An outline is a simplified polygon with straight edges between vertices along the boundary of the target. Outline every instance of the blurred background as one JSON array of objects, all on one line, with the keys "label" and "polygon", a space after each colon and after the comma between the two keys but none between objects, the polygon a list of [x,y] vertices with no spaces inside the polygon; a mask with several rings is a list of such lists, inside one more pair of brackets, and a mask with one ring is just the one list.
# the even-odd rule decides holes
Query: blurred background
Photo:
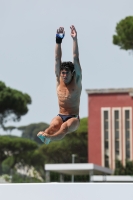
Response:
[{"label": "blurred background", "polygon": [[[132,51],[133,43],[133,37],[132,18],[125,22],[128,26],[122,25],[123,29],[116,26],[121,20],[133,15],[132,9],[133,3],[131,0],[104,1],[88,0],[66,1],[62,3],[62,0],[52,1],[18,0],[6,1],[0,1],[0,122],[1,126],[0,133],[0,167],[1,181],[18,182],[45,182],[44,169],[44,163],[72,163],[72,154],[76,154],[75,162],[80,163],[88,163],[88,132],[89,112],[88,99],[86,89],[127,88],[133,88],[133,82],[132,77],[133,71],[132,65],[133,55]],[[83,87],[81,96],[80,111],[81,123],[79,129],[75,132],[65,137],[62,141],[54,142],[47,146],[40,142],[36,135],[41,130],[45,130],[48,126],[53,118],[58,114],[58,103],[56,93],[56,80],[54,70],[54,58],[55,38],[56,30],[62,25],[65,29],[65,37],[62,43],[62,61],[72,61],[72,39],[70,36],[70,25],[76,26],[78,37],[79,53],[79,57],[83,73],[83,78],[82,83]],[[88,176],[76,176],[74,180],[83,182],[88,181]],[[59,181],[59,176],[55,173],[51,173],[51,181]],[[65,182],[71,181],[71,177],[65,175]],[[122,46],[124,42],[128,40],[128,45]],[[116,34],[120,38],[113,38]],[[130,172],[123,172],[128,174]]]}]

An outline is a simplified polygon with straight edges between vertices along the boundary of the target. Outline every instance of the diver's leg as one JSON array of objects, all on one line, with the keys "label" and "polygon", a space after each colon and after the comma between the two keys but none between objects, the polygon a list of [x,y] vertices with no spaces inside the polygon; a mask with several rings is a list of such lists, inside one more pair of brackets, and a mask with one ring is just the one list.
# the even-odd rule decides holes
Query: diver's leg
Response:
[{"label": "diver's leg", "polygon": [[52,135],[58,131],[63,123],[62,119],[60,118],[62,117],[56,116],[51,122],[49,127],[45,130],[44,131],[40,131],[37,135],[41,140],[42,142],[49,143],[49,140],[46,140],[45,134],[43,133],[46,133],[48,135]]},{"label": "diver's leg", "polygon": [[57,116],[54,118],[53,119],[50,124],[50,125],[44,132],[50,135],[52,135],[58,131],[63,123],[63,122],[60,116]]},{"label": "diver's leg", "polygon": [[47,133],[44,133],[44,137],[45,135],[47,139],[48,137],[51,141],[58,140],[62,139],[66,134],[73,132],[76,130],[77,130],[78,127],[80,123],[79,119],[75,118],[71,118],[69,119],[61,125],[60,129],[55,133],[54,134],[49,136]]}]

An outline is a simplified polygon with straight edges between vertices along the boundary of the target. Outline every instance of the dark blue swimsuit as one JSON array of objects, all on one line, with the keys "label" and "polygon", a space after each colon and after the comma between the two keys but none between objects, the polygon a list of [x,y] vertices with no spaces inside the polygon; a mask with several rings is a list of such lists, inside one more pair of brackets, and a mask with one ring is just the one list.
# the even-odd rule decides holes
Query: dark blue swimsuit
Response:
[{"label": "dark blue swimsuit", "polygon": [[60,114],[56,115],[61,117],[63,122],[67,121],[69,119],[74,117],[75,118],[79,119],[79,116],[77,115],[65,115]]}]

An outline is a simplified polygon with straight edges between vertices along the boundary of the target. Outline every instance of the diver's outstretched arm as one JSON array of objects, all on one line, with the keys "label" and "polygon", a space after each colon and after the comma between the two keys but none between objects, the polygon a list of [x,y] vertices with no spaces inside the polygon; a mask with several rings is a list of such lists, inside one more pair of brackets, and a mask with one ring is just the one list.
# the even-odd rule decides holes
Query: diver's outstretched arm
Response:
[{"label": "diver's outstretched arm", "polygon": [[73,61],[76,74],[76,75],[79,81],[80,79],[81,81],[82,75],[82,70],[80,65],[79,56],[78,42],[77,37],[77,32],[74,26],[73,25],[70,27],[71,31],[71,36],[73,40]]},{"label": "diver's outstretched arm", "polygon": [[58,83],[59,82],[60,70],[61,61],[62,53],[61,46],[62,40],[65,34],[64,29],[63,27],[59,27],[61,28],[57,29],[56,38],[55,53],[55,72],[57,79]]}]

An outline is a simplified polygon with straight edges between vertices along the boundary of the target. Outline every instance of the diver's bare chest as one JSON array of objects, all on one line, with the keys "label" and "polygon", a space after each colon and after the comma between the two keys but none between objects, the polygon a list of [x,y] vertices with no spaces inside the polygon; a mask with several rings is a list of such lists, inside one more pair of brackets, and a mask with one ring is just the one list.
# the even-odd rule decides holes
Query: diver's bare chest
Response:
[{"label": "diver's bare chest", "polygon": [[60,98],[63,99],[61,98],[66,99],[70,99],[75,97],[76,95],[77,97],[77,91],[78,93],[77,88],[78,87],[72,86],[74,87],[70,87],[58,86],[57,91],[57,93],[59,100]]}]

